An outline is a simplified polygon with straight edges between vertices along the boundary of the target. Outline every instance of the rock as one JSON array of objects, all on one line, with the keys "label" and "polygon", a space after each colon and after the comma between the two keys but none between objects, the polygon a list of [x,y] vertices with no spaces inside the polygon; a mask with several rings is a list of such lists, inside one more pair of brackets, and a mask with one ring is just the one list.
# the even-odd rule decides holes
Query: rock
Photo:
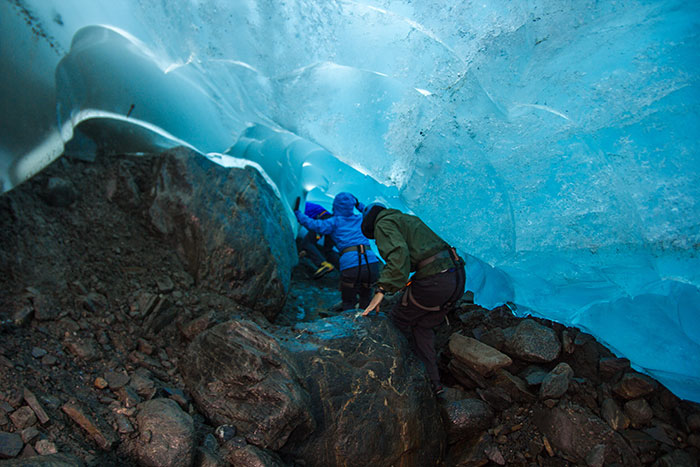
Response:
[{"label": "rock", "polygon": [[687,452],[677,449],[671,453],[665,455],[659,459],[653,465],[653,467],[697,467],[697,460],[693,459]]},{"label": "rock", "polygon": [[297,261],[294,237],[287,215],[279,199],[261,175],[253,168],[225,168],[187,149],[179,148],[163,153],[154,190],[155,197],[148,211],[150,222],[157,231],[170,241],[196,281],[218,290],[235,301],[264,313],[272,321],[282,307],[289,289],[291,270]]},{"label": "rock", "polygon": [[78,458],[68,454],[59,453],[47,455],[31,457],[29,458],[8,460],[3,462],[3,467],[83,467],[85,464]]},{"label": "rock", "polygon": [[630,362],[627,358],[602,357],[598,363],[600,377],[606,380],[613,380],[618,375],[630,368]]},{"label": "rock", "polygon": [[170,300],[165,297],[160,297],[152,312],[148,316],[144,322],[144,327],[152,333],[157,334],[167,326],[172,323],[177,314],[177,310]]},{"label": "rock", "polygon": [[12,313],[11,317],[11,321],[14,325],[18,327],[22,327],[27,326],[32,319],[34,311],[32,307],[27,306],[16,310]]},{"label": "rock", "polygon": [[180,329],[183,336],[189,341],[193,339],[200,333],[207,329],[214,324],[215,315],[214,311],[211,310],[206,313],[192,320]]},{"label": "rock", "polygon": [[147,355],[152,355],[152,354],[154,350],[153,345],[145,339],[141,338],[138,341],[138,351],[143,353]]},{"label": "rock", "polygon": [[109,384],[105,379],[101,377],[96,377],[93,383],[93,384],[96,388],[101,389],[103,389],[107,388]]},{"label": "rock", "polygon": [[355,313],[344,313],[330,318],[296,325],[297,332],[288,340],[281,341],[297,361],[304,379],[303,383],[309,392],[312,412],[315,416],[316,428],[309,436],[298,442],[293,436],[282,451],[295,459],[303,459],[307,465],[332,466],[346,465],[349,458],[356,465],[434,465],[436,459],[441,459],[446,437],[440,414],[438,401],[433,394],[423,366],[408,347],[408,342],[385,316],[355,317]]},{"label": "rock", "polygon": [[47,423],[49,421],[49,417],[46,413],[35,395],[30,391],[26,388],[23,388],[23,395],[24,399],[32,410],[42,425]]},{"label": "rock", "polygon": [[13,412],[9,416],[16,428],[16,429],[20,431],[27,427],[34,425],[37,421],[37,418],[33,410],[28,406],[23,406]]},{"label": "rock", "polygon": [[506,338],[502,329],[500,328],[493,328],[481,335],[478,340],[487,345],[500,351],[504,348],[505,344]]},{"label": "rock", "polygon": [[110,389],[115,390],[120,388],[124,386],[129,383],[130,379],[129,375],[125,372],[121,371],[109,371],[105,373],[104,378],[107,382]]},{"label": "rock", "polygon": [[137,394],[147,399],[151,398],[155,391],[155,385],[154,381],[147,376],[141,372],[138,371],[132,374],[129,386],[135,390]]},{"label": "rock", "polygon": [[648,402],[644,399],[636,399],[625,403],[624,408],[625,412],[630,419],[634,427],[639,427],[648,423],[653,418],[653,412]]},{"label": "rock", "polygon": [[113,391],[119,399],[127,408],[134,407],[140,403],[141,403],[141,399],[134,389],[129,386],[123,386]]},{"label": "rock", "polygon": [[37,441],[34,447],[36,451],[39,455],[45,455],[56,454],[58,451],[54,443],[46,439],[42,439]]},{"label": "rock", "polygon": [[536,399],[535,395],[528,391],[527,386],[523,380],[504,369],[499,369],[491,380],[491,383],[495,386],[504,389],[510,396],[514,400],[523,402],[532,401]]},{"label": "rock", "polygon": [[30,426],[22,430],[20,435],[21,435],[22,440],[25,444],[29,443],[40,434],[39,430],[34,426]]},{"label": "rock", "polygon": [[194,422],[191,416],[181,410],[177,403],[168,399],[154,399],[140,404],[137,416],[137,423],[140,436],[126,441],[124,449],[132,455],[140,465],[171,467],[188,467],[193,463],[195,442]]},{"label": "rock", "polygon": [[117,412],[113,414],[116,427],[118,432],[123,434],[130,433],[134,432],[135,430],[130,420],[122,413]]},{"label": "rock", "polygon": [[43,294],[36,292],[38,293],[33,294],[31,299],[34,312],[34,318],[39,321],[52,321],[58,319],[61,314],[61,310],[58,304],[48,295]]},{"label": "rock", "polygon": [[51,366],[55,365],[58,361],[58,359],[52,355],[45,355],[42,359],[41,361],[42,365],[47,366]]},{"label": "rock", "polygon": [[14,433],[0,432],[0,459],[9,459],[17,456],[21,451],[24,444],[19,434]]},{"label": "rock", "polygon": [[628,428],[630,424],[630,420],[619,407],[613,399],[609,398],[604,400],[601,406],[601,414],[603,418],[613,430],[618,431],[624,430]]},{"label": "rock", "polygon": [[565,394],[568,389],[571,380],[573,376],[573,371],[567,363],[562,362],[557,365],[544,379],[540,387],[539,398],[542,399],[558,398]]},{"label": "rock", "polygon": [[224,458],[230,465],[238,467],[285,467],[285,463],[281,460],[279,456],[273,452],[262,449],[250,444],[240,447],[227,443],[222,448],[224,452]]},{"label": "rock", "polygon": [[530,365],[517,375],[524,380],[530,386],[535,386],[540,385],[549,372],[541,367],[534,365]]},{"label": "rock", "polygon": [[68,180],[58,177],[52,177],[48,179],[45,189],[42,194],[44,201],[51,206],[56,207],[69,207],[77,198],[77,192],[72,182]]},{"label": "rock", "polygon": [[47,354],[47,351],[44,349],[37,347],[33,347],[31,352],[33,357],[36,358],[40,358]]},{"label": "rock", "polygon": [[231,439],[236,436],[236,427],[232,425],[222,425],[217,427],[214,434],[219,441],[223,443]]},{"label": "rock", "polygon": [[573,405],[567,408],[539,409],[535,411],[534,420],[536,425],[554,447],[573,459],[578,463],[584,463],[589,453],[601,444],[605,446],[604,464],[619,463],[626,465],[640,465],[640,461],[621,436],[610,428],[607,424],[597,417],[588,409]]},{"label": "rock", "polygon": [[545,327],[530,319],[525,319],[517,325],[508,339],[505,346],[506,352],[522,360],[538,363],[539,362],[550,362],[556,359],[560,353],[561,345],[555,333],[552,329]]},{"label": "rock", "polygon": [[174,284],[172,280],[169,276],[161,276],[156,278],[156,283],[160,293],[166,294],[172,292],[174,288]]},{"label": "rock", "polygon": [[597,444],[586,456],[585,461],[587,466],[592,467],[603,467],[605,459],[605,448],[606,448],[604,444]]},{"label": "rock", "polygon": [[64,344],[68,351],[78,358],[89,362],[97,360],[102,356],[98,348],[98,344],[95,339],[89,338],[87,339],[73,341],[69,341]]},{"label": "rock", "polygon": [[506,355],[500,352],[494,348],[482,343],[475,339],[456,333],[451,335],[449,342],[449,351],[459,360],[484,376],[488,376],[498,369],[512,364],[512,360]]},{"label": "rock", "polygon": [[575,349],[575,346],[572,338],[571,335],[568,330],[564,330],[563,332],[562,330],[562,347],[565,353],[570,354],[574,353]]},{"label": "rock", "polygon": [[280,346],[273,336],[267,333],[254,323],[247,321],[230,321],[216,326],[200,334],[189,345],[181,362],[181,372],[186,385],[201,412],[215,425],[234,425],[250,439],[256,440],[255,444],[277,450],[283,446],[293,431],[297,429],[306,434],[313,430],[314,424],[310,409],[309,395],[300,384],[300,375],[293,362],[290,353]]},{"label": "rock", "polygon": [[476,436],[489,427],[494,419],[494,415],[489,406],[483,401],[476,399],[465,399],[458,401],[449,403],[442,405],[442,412],[447,434],[448,443],[453,444],[462,440]]},{"label": "rock", "polygon": [[700,415],[699,413],[695,413],[688,416],[686,422],[689,429],[695,432],[700,432]]},{"label": "rock", "polygon": [[650,394],[655,391],[658,386],[658,383],[648,376],[633,372],[629,372],[624,374],[621,380],[613,388],[613,390],[616,394],[625,399],[636,399]]},{"label": "rock", "polygon": [[68,402],[61,407],[62,411],[65,413],[89,435],[101,449],[107,451],[111,450],[115,441],[114,436],[108,431],[101,429],[83,409],[75,403],[71,402]]},{"label": "rock", "polygon": [[448,369],[450,372],[461,385],[468,389],[476,388],[477,386],[481,388],[486,388],[488,385],[485,378],[475,370],[470,367],[456,358],[452,358],[448,365]]},{"label": "rock", "polygon": [[505,389],[498,387],[488,387],[486,388],[477,388],[476,391],[480,398],[497,411],[504,411],[512,405],[512,399]]}]

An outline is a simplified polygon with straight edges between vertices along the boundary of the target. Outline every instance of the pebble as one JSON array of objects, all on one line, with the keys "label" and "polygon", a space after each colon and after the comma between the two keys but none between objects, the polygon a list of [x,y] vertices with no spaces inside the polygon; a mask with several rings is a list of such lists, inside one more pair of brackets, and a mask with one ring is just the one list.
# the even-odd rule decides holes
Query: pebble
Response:
[{"label": "pebble", "polygon": [[40,358],[44,356],[48,353],[46,350],[39,347],[33,347],[31,352],[33,357],[36,358]]},{"label": "pebble", "polygon": [[46,439],[42,439],[37,441],[34,447],[38,454],[43,455],[47,455],[54,454],[58,452],[56,445],[52,442]]},{"label": "pebble", "polygon": [[97,377],[94,381],[94,386],[98,388],[99,389],[104,389],[108,386],[108,382],[103,378],[101,377]]}]

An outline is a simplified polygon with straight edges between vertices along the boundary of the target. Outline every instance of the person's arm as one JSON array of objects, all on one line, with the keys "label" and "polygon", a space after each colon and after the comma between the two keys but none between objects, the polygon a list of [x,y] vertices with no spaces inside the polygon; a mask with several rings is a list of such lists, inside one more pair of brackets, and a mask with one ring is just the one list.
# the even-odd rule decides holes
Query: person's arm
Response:
[{"label": "person's arm", "polygon": [[408,279],[410,272],[410,258],[408,246],[398,228],[393,222],[385,221],[375,225],[375,232],[376,244],[380,252],[381,256],[385,259],[386,263],[380,275],[375,293],[366,309],[363,311],[362,316],[366,316],[373,311],[380,312],[379,306],[386,294],[395,292],[404,287]]},{"label": "person's arm", "polygon": [[376,285],[388,293],[395,293],[404,287],[408,280],[410,273],[410,255],[408,246],[403,236],[398,227],[393,221],[384,220],[375,224],[375,238],[377,247],[382,257],[386,263],[382,270]]},{"label": "person's arm", "polygon": [[303,226],[309,230],[317,233],[323,235],[331,234],[334,230],[335,220],[333,216],[327,219],[313,219],[309,217],[300,211],[296,209],[295,214],[299,223]]}]

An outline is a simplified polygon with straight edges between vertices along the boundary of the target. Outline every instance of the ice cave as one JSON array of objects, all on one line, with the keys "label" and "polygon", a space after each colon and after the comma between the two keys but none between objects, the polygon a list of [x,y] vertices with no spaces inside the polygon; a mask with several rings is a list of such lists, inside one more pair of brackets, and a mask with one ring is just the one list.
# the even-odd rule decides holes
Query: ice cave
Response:
[{"label": "ice cave", "polygon": [[584,329],[683,398],[700,402],[700,2],[673,0],[510,1],[506,0],[333,0],[189,0],[167,1],[120,0],[7,0],[0,3],[1,108],[0,141],[0,192],[10,191],[66,152],[87,159],[97,153],[139,153],[184,145],[221,164],[257,166],[288,207],[304,192],[309,200],[326,204],[339,191],[350,191],[366,202],[377,201],[417,214],[468,258],[467,287],[484,308],[507,304],[517,315],[536,315]]}]

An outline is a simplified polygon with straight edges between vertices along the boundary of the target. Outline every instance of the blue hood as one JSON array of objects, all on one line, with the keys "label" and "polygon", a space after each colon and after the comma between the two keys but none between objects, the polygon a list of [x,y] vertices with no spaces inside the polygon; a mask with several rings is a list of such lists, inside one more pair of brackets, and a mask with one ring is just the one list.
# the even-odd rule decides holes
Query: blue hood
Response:
[{"label": "blue hood", "polygon": [[341,192],[334,198],[333,207],[333,211],[334,215],[345,217],[348,217],[354,215],[354,208],[357,201],[354,195],[346,192]]}]

